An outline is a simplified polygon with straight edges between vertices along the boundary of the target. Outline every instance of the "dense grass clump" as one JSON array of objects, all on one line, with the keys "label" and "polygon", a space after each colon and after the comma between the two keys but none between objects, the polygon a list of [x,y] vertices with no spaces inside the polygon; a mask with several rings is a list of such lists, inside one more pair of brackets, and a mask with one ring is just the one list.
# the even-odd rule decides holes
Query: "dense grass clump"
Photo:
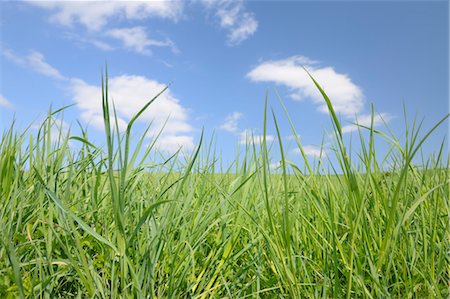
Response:
[{"label": "dense grass clump", "polygon": [[[211,298],[341,298],[449,298],[449,236],[449,158],[443,143],[433,156],[422,158],[420,169],[412,164],[426,139],[445,118],[429,131],[421,135],[419,126],[406,126],[406,142],[401,142],[390,134],[375,130],[372,126],[360,128],[360,151],[350,158],[342,136],[340,123],[327,96],[316,82],[329,108],[335,135],[334,153],[336,161],[325,173],[322,163],[309,164],[298,138],[297,145],[304,158],[305,168],[286,161],[275,115],[271,116],[279,138],[273,145],[279,148],[282,158],[277,171],[272,170],[266,139],[260,144],[250,143],[231,169],[219,174],[215,168],[217,158],[201,139],[197,148],[187,158],[179,152],[164,161],[155,162],[153,144],[143,148],[143,138],[131,143],[132,124],[156,98],[150,101],[130,122],[125,132],[120,133],[111,114],[106,81],[103,85],[103,100],[106,146],[100,147],[89,140],[85,131],[76,137],[56,130],[55,115],[61,111],[50,112],[36,134],[18,132],[13,125],[1,137],[0,152],[0,297],[76,298]],[[390,141],[391,149],[383,160],[393,164],[389,173],[377,158],[375,135]],[[69,143],[76,143],[81,150],[73,151]],[[264,111],[264,136],[268,116]]]}]

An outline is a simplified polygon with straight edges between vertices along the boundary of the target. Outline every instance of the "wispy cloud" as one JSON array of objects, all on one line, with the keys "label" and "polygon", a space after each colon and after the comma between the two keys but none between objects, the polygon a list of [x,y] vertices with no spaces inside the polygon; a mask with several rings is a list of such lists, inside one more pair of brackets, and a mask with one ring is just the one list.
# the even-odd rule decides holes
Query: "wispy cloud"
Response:
[{"label": "wispy cloud", "polygon": [[167,47],[171,48],[173,53],[178,53],[179,51],[173,42],[169,39],[161,40],[151,39],[148,35],[144,27],[140,26],[128,28],[118,28],[112,29],[106,32],[107,36],[120,40],[125,48],[138,53],[145,55],[149,55],[152,53],[150,47]]},{"label": "wispy cloud", "polygon": [[228,36],[228,43],[233,46],[233,45],[237,45],[248,38],[255,33],[258,27],[258,23],[254,17],[253,14],[247,13],[243,14],[243,15],[239,25],[233,28]]},{"label": "wispy cloud", "polygon": [[[372,122],[372,115],[368,114],[370,115],[362,115],[358,117],[357,118],[352,124],[346,125],[342,127],[342,133],[349,133],[358,130],[358,125],[369,127],[371,126]],[[375,114],[373,117],[373,126],[376,127],[381,125],[385,122],[388,123],[392,118],[391,114],[385,113],[381,113],[379,114]]]},{"label": "wispy cloud", "polygon": [[258,30],[258,23],[253,13],[247,11],[243,0],[234,1],[230,0],[215,1],[207,0],[201,0],[200,2],[210,11],[212,11],[218,20],[220,26],[228,31],[227,40],[227,45],[234,46],[239,44],[253,35]]},{"label": "wispy cloud", "polygon": [[76,24],[80,24],[84,26],[89,30],[93,31],[97,31],[103,28],[111,18],[131,20],[141,20],[152,17],[156,17],[168,19],[176,22],[180,17],[182,13],[184,4],[183,1],[99,1],[95,2],[89,1],[28,1],[27,3],[40,7],[47,10],[51,11],[50,21],[61,25],[71,27]]},{"label": "wispy cloud", "polygon": [[27,61],[30,66],[37,72],[49,77],[60,80],[65,79],[58,70],[47,63],[45,61],[44,57],[41,53],[36,51],[32,51],[27,57]]},{"label": "wispy cloud", "polygon": [[229,132],[233,133],[237,133],[239,129],[238,128],[238,121],[242,118],[243,114],[239,112],[234,112],[232,113],[226,117],[224,123],[219,127],[222,129]]},{"label": "wispy cloud", "polygon": [[19,56],[13,51],[12,50],[7,48],[3,48],[2,51],[2,53],[3,57],[4,57],[10,61],[14,62],[16,64],[21,66],[25,65],[26,61],[25,59]]},{"label": "wispy cloud", "polygon": [[18,55],[9,49],[3,49],[2,54],[5,58],[15,63],[20,66],[30,68],[36,72],[51,78],[55,79],[62,80],[66,79],[57,69],[48,64],[45,60],[43,55],[39,52],[33,50],[29,52],[29,54],[23,57]]},{"label": "wispy cloud", "polygon": [[339,73],[332,67],[328,66],[324,67],[319,66],[317,62],[302,56],[295,56],[280,60],[265,61],[254,68],[246,75],[249,79],[255,82],[272,82],[277,84],[286,86],[291,89],[291,97],[295,100],[309,99],[319,106],[319,111],[326,113],[328,112],[325,102],[316,87],[303,68],[305,67],[323,88],[328,95],[336,112],[344,116],[351,117],[361,112],[364,105],[364,97],[361,88],[355,84],[347,74]]},{"label": "wispy cloud", "polygon": [[13,105],[7,98],[0,94],[0,107],[11,109],[13,108]]},{"label": "wispy cloud", "polygon": [[69,32],[68,31],[65,35],[66,38],[74,42],[80,46],[91,45],[98,49],[105,51],[111,51],[116,49],[113,46],[97,37],[87,36],[86,37],[82,36],[77,33]]}]

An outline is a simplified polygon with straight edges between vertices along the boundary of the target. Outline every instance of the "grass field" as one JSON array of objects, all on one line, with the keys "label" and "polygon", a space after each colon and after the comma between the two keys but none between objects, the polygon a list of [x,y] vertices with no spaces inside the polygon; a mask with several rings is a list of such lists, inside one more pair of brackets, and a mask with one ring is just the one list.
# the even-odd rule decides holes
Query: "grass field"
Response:
[{"label": "grass field", "polygon": [[[17,131],[13,125],[3,133],[0,148],[0,298],[70,298],[342,298],[450,298],[449,185],[450,174],[445,144],[429,157],[420,157],[421,147],[436,127],[424,129],[414,123],[405,127],[404,141],[370,127],[360,128],[360,151],[350,158],[341,133],[340,123],[325,92],[335,136],[334,152],[336,161],[327,175],[321,163],[297,166],[282,156],[278,170],[272,169],[267,142],[250,144],[229,170],[219,173],[215,168],[217,157],[209,144],[201,138],[198,147],[187,157],[180,152],[160,163],[149,162],[157,155],[151,145],[144,148],[144,138],[131,141],[133,123],[141,113],[131,120],[125,132],[117,133],[105,82],[103,86],[103,103],[106,147],[100,147],[89,140],[86,131],[75,137],[54,129],[58,112],[51,112],[36,134]],[[392,148],[385,157],[378,157],[375,138],[385,138]],[[277,118],[265,109],[264,135],[268,121],[277,125]],[[285,153],[279,132],[273,146]],[[381,160],[390,162],[393,169],[387,173]],[[82,149],[76,152],[69,146],[74,142]],[[302,153],[302,145],[297,137],[297,145]],[[446,117],[435,125],[445,123]]]}]

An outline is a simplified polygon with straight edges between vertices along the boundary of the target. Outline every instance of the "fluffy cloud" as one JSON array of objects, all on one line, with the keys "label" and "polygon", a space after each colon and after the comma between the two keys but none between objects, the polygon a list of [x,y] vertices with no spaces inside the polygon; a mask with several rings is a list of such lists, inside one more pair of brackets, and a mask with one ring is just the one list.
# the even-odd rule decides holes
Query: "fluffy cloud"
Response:
[{"label": "fluffy cloud", "polygon": [[213,11],[216,18],[218,19],[220,26],[228,31],[227,40],[228,45],[234,46],[239,44],[251,36],[257,31],[258,23],[253,13],[246,11],[245,7],[242,0],[237,1],[227,0],[218,1],[202,0],[201,2],[209,11]]},{"label": "fluffy cloud", "polygon": [[145,28],[140,26],[129,28],[118,28],[107,31],[106,35],[115,38],[119,40],[123,43],[124,47],[138,53],[146,55],[150,55],[151,53],[150,47],[156,46],[159,47],[170,47],[174,53],[178,51],[173,42],[169,39],[163,40],[157,40],[149,38]]},{"label": "fluffy cloud", "polygon": [[[342,133],[349,133],[358,130],[358,126],[355,124],[358,124],[364,126],[370,127],[372,122],[372,115],[368,114],[370,115],[362,115],[357,118],[352,124],[346,125],[342,127]],[[373,126],[376,127],[383,124],[385,121],[386,123],[392,118],[390,114],[386,113],[381,113],[379,114],[375,114],[373,117]]]},{"label": "fluffy cloud", "polygon": [[333,67],[320,67],[317,62],[301,56],[294,56],[286,59],[263,62],[251,70],[246,76],[254,82],[273,82],[277,84],[286,86],[292,90],[291,97],[296,100],[309,99],[318,105],[321,112],[328,112],[325,102],[316,87],[303,68],[304,66],[319,83],[328,95],[336,112],[347,117],[353,117],[362,111],[364,104],[364,100],[363,93],[360,87],[353,83],[348,75],[336,72]]},{"label": "fluffy cloud", "polygon": [[13,106],[11,102],[7,100],[4,96],[0,94],[0,107],[8,108],[9,109],[13,108]]},{"label": "fluffy cloud", "polygon": [[238,122],[242,117],[243,116],[242,113],[238,112],[234,112],[229,115],[226,118],[224,122],[220,127],[220,128],[224,130],[232,133],[236,133],[238,130]]},{"label": "fluffy cloud", "polygon": [[[172,94],[170,90],[166,90],[141,116],[139,120],[146,124],[151,124],[150,135],[156,135],[163,127],[163,132],[158,141],[157,145],[160,149],[172,152],[177,150],[181,146],[185,149],[191,150],[194,146],[192,134],[193,129],[188,121],[188,111],[180,104],[178,99]],[[109,78],[109,94],[114,103],[117,113],[119,128],[124,129],[127,123],[152,97],[165,88],[165,85],[142,76],[123,75]],[[103,121],[101,101],[101,87],[96,85],[91,85],[79,79],[72,79],[70,88],[73,98],[81,112],[81,118],[85,121],[100,129],[103,129]]]},{"label": "fluffy cloud", "polygon": [[95,2],[87,1],[30,1],[27,3],[52,11],[52,15],[50,17],[50,21],[65,26],[72,26],[77,23],[84,25],[88,30],[97,31],[103,28],[111,18],[121,18],[129,20],[140,20],[151,17],[158,17],[168,19],[175,21],[180,17],[183,10],[183,1],[125,1],[115,0],[113,1],[99,1]]}]

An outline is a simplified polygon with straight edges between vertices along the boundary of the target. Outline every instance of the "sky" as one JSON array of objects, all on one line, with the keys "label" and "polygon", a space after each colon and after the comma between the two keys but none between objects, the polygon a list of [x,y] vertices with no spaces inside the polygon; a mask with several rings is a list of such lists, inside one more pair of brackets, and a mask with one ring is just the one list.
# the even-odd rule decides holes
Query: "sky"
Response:
[{"label": "sky", "polygon": [[[318,155],[331,152],[332,138],[329,113],[324,102],[305,69],[318,81],[330,98],[341,121],[346,141],[356,140],[357,128],[353,123],[370,124],[371,104],[374,108],[374,124],[380,131],[387,131],[386,124],[396,136],[405,136],[404,108],[411,123],[416,114],[425,129],[430,128],[449,112],[449,1],[232,1],[192,0],[188,1],[117,1],[99,2],[77,1],[2,1],[0,24],[1,67],[0,76],[0,130],[5,131],[14,118],[20,129],[43,119],[50,107],[54,109],[73,104],[65,113],[61,128],[77,135],[78,121],[88,128],[90,138],[100,143],[104,142],[101,103],[101,77],[107,63],[110,93],[117,111],[119,128],[123,129],[137,111],[169,84],[168,88],[137,121],[136,133],[152,124],[146,138],[148,143],[164,127],[157,143],[158,149],[170,153],[181,147],[186,152],[192,151],[198,143],[202,130],[209,141],[212,137],[217,150],[225,161],[231,161],[251,138],[256,144],[262,140],[264,104],[267,96],[269,107],[276,115],[288,159],[295,161],[299,159],[288,120],[279,102],[281,97],[309,158],[315,159]],[[424,148],[425,155],[436,151],[448,133],[448,121],[430,139]],[[276,132],[270,115],[266,140],[276,148]],[[279,159],[275,149],[273,160]]]}]

